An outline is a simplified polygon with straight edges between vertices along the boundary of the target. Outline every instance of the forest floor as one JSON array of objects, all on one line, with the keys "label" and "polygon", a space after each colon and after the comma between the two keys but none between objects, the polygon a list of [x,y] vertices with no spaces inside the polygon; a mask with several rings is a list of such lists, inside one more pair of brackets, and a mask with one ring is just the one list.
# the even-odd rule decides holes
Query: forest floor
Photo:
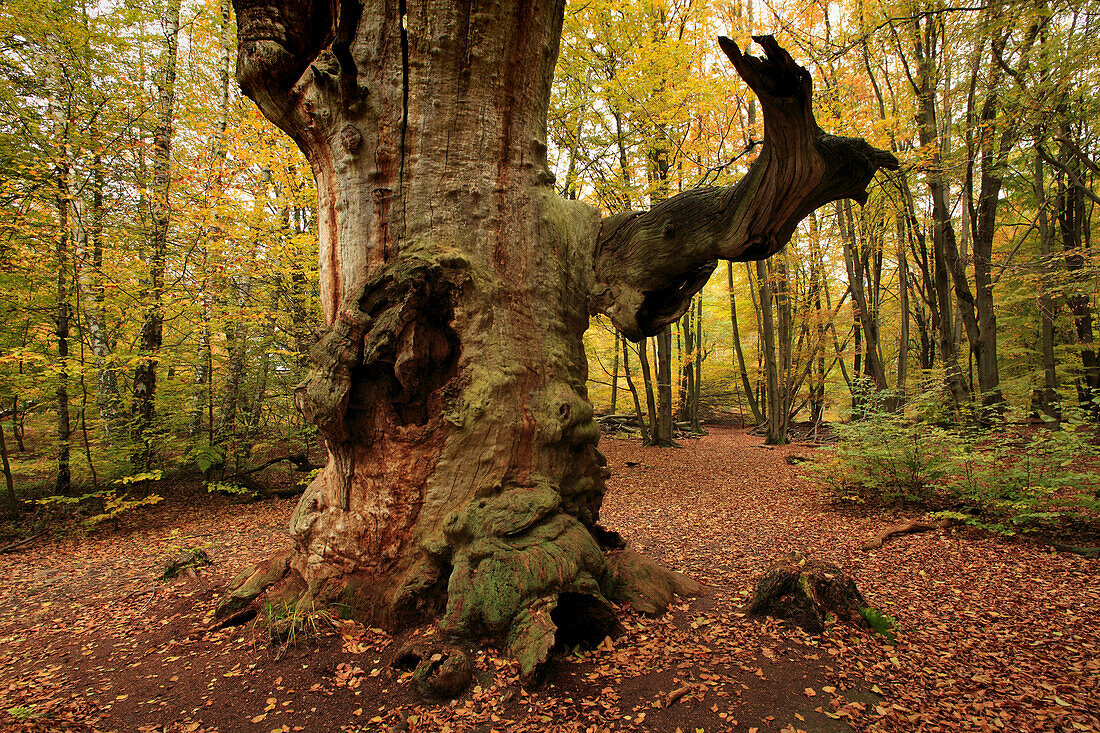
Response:
[{"label": "forest floor", "polygon": [[[908,514],[894,511],[837,509],[784,458],[790,454],[813,455],[806,445],[770,449],[742,430],[717,429],[679,449],[641,448],[636,441],[605,439],[600,443],[613,471],[601,521],[644,552],[701,581],[706,591],[656,620],[622,609],[626,634],[591,651],[561,654],[537,689],[522,688],[514,664],[490,652],[476,655],[477,683],[453,703],[425,703],[413,697],[408,677],[389,667],[397,641],[378,630],[343,621],[285,650],[273,649],[251,625],[206,632],[219,589],[240,569],[282,547],[293,500],[235,505],[217,497],[169,502],[133,513],[118,530],[39,542],[0,560],[0,731],[377,731],[506,733],[524,731],[792,731],[1100,731],[1100,562],[966,529],[948,529],[897,538],[867,553],[859,545]],[[815,638],[783,623],[746,617],[740,609],[767,564],[794,549],[836,563],[852,575],[869,603],[897,620],[898,638],[893,645],[863,629],[837,625]],[[166,559],[185,546],[206,548],[216,563],[196,578],[157,582]]]}]

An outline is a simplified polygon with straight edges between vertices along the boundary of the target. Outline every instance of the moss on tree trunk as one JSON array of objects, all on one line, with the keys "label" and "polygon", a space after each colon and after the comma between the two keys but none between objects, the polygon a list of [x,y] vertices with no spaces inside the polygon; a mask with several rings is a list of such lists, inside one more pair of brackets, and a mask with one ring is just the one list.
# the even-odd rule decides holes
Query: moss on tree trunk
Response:
[{"label": "moss on tree trunk", "polygon": [[[305,491],[291,521],[292,548],[276,593],[297,599],[345,604],[363,621],[397,627],[434,618],[447,637],[493,638],[518,660],[525,676],[535,677],[557,639],[600,639],[617,628],[613,603],[623,600],[648,613],[663,612],[673,595],[695,592],[696,584],[631,552],[598,524],[607,473],[596,444],[600,433],[586,391],[587,366],[582,339],[590,312],[607,311],[631,339],[676,317],[720,257],[751,246],[770,209],[754,205],[770,192],[769,177],[788,173],[780,145],[751,185],[677,209],[672,198],[660,221],[666,232],[674,212],[687,225],[700,203],[720,207],[706,215],[736,221],[745,205],[754,203],[752,232],[718,250],[685,247],[685,236],[667,237],[661,257],[651,257],[655,244],[632,245],[649,232],[644,213],[617,236],[590,206],[556,197],[546,159],[546,115],[565,2],[433,0],[374,4],[236,0],[239,28],[238,80],[268,118],[294,138],[310,163],[318,184],[321,296],[329,328],[312,352],[313,369],[296,394],[299,407],[317,426],[330,454],[326,468]],[[861,191],[879,161],[860,140],[845,183],[795,180],[787,189],[812,199]],[[240,602],[274,566],[244,576],[233,594]],[[601,284],[617,257],[630,283]],[[828,173],[829,163],[810,143],[813,175]],[[789,214],[767,246],[781,246],[793,229]],[[799,133],[821,137],[809,113],[801,113]],[[786,55],[775,68],[780,75],[802,70]],[[636,279],[644,260],[659,268],[653,278]],[[765,63],[749,84],[771,73]],[[752,65],[737,53],[739,72]]]}]

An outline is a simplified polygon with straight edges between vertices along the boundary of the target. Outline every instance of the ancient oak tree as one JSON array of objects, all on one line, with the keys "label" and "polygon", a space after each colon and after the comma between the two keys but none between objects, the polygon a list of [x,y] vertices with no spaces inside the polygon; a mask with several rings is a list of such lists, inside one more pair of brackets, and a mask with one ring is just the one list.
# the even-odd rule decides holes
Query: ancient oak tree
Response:
[{"label": "ancient oak tree", "polygon": [[311,164],[319,195],[321,297],[329,330],[312,350],[313,370],[297,391],[298,406],[317,426],[329,453],[327,465],[307,489],[291,519],[292,549],[239,576],[220,614],[241,607],[269,585],[284,599],[343,603],[364,620],[393,627],[435,618],[446,635],[496,639],[529,676],[539,669],[559,635],[600,639],[617,625],[611,602],[626,601],[645,612],[656,613],[695,584],[643,558],[598,524],[607,470],[596,445],[599,433],[585,389],[587,366],[581,339],[591,313],[604,312],[631,340],[654,334],[681,316],[719,261],[763,258],[783,248],[800,220],[815,208],[844,196],[861,200],[877,168],[896,167],[896,159],[858,140],[822,134],[811,112],[811,76],[769,37],[757,38],[767,57],[745,56],[731,40],[719,39],[723,51],[758,97],[764,110],[765,138],[758,158],[737,186],[688,191],[646,211],[602,219],[596,209],[555,196],[546,159],[546,118],[565,0],[409,1],[235,0],[239,29],[238,80],[266,117],[294,139]]}]

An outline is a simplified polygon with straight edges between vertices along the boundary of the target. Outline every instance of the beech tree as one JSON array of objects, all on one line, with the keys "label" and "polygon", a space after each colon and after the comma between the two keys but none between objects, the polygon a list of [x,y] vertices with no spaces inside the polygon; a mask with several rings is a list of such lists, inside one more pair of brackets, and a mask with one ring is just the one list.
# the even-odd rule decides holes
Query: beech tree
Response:
[{"label": "beech tree", "polygon": [[865,187],[878,168],[897,168],[897,159],[862,140],[823,134],[813,117],[810,74],[769,36],[756,37],[766,57],[745,56],[734,42],[720,37],[721,49],[761,102],[766,137],[745,178],[734,186],[693,189],[642,211],[605,217],[585,204],[555,196],[546,159],[546,119],[565,3],[502,0],[476,5],[466,0],[373,3],[235,0],[239,33],[237,80],[267,118],[293,138],[311,164],[319,197],[320,286],[327,331],[312,350],[313,370],[296,392],[297,406],[317,425],[330,455],[326,467],[307,488],[290,522],[293,548],[240,575],[220,614],[239,608],[275,582],[274,595],[301,603],[342,602],[364,621],[396,627],[436,618],[444,635],[496,639],[530,676],[540,668],[559,634],[598,640],[617,627],[611,601],[627,601],[643,612],[661,612],[674,594],[693,592],[695,583],[636,554],[598,521],[608,471],[596,445],[600,433],[584,386],[587,368],[582,339],[590,314],[605,313],[628,340],[655,335],[683,315],[720,260],[748,261],[766,257],[783,248],[803,216],[837,198],[866,199]]}]

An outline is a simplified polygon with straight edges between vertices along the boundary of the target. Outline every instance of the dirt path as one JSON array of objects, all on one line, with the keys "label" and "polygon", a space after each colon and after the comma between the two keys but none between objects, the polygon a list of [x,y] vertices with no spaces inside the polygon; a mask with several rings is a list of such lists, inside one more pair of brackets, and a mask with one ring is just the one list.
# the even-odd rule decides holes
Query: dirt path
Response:
[{"label": "dirt path", "polygon": [[[627,634],[598,650],[562,655],[540,689],[528,691],[517,685],[514,665],[489,653],[478,656],[478,685],[452,705],[423,705],[410,698],[407,681],[387,667],[394,641],[379,631],[346,624],[279,657],[248,627],[202,634],[218,587],[250,561],[281,545],[290,501],[238,507],[216,501],[194,508],[176,505],[135,516],[124,530],[107,537],[50,542],[0,560],[0,730],[234,731],[603,731],[607,730],[704,731],[977,730],[1100,730],[1096,700],[1100,699],[1100,585],[1096,561],[990,538],[972,531],[945,530],[899,539],[867,554],[858,545],[898,517],[834,511],[783,457],[809,448],[770,449],[740,431],[719,430],[678,450],[642,449],[635,442],[603,440],[612,473],[602,521],[646,552],[706,583],[707,593],[658,620],[624,612]],[[778,622],[746,619],[738,610],[764,565],[790,550],[801,550],[838,563],[852,574],[870,603],[898,620],[900,639],[891,647],[861,630],[836,627],[816,639]],[[201,584],[183,577],[152,591],[165,559],[179,546],[206,546],[218,563]]]}]

